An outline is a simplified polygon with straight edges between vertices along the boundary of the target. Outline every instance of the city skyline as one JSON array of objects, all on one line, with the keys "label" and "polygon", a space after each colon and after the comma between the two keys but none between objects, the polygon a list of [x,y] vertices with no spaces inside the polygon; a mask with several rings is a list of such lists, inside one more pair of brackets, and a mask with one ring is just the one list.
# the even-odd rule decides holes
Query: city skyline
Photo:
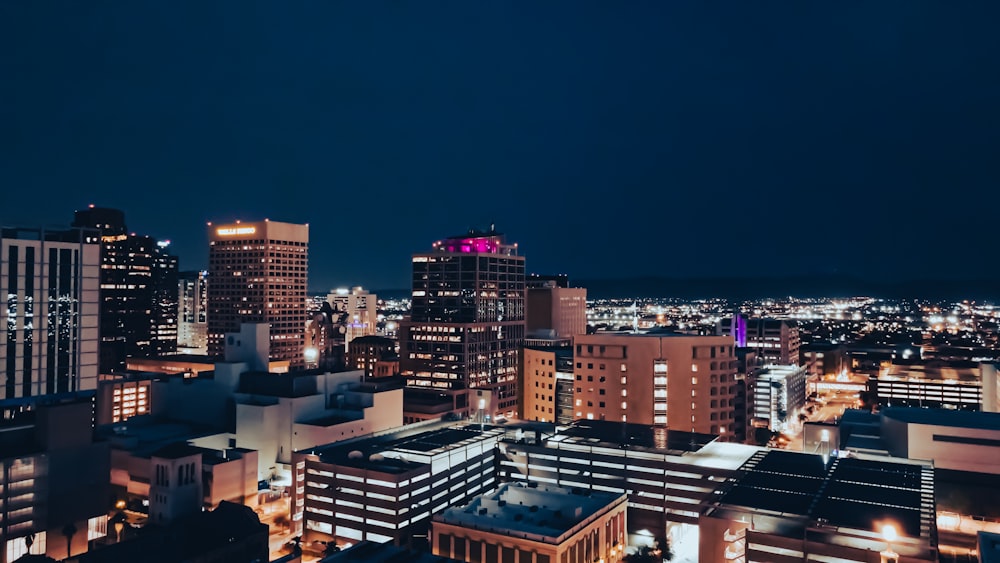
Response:
[{"label": "city skyline", "polygon": [[10,79],[0,107],[0,169],[5,170],[5,223],[35,225],[91,203],[125,210],[137,230],[171,241],[184,269],[203,268],[208,259],[204,223],[270,219],[311,225],[314,246],[325,250],[310,272],[314,289],[359,283],[374,288],[406,288],[407,258],[442,235],[493,224],[522,244],[530,272],[570,272],[574,278],[718,275],[735,256],[748,276],[850,273],[880,279],[964,276],[949,264],[980,263],[982,277],[995,277],[1000,267],[985,260],[995,230],[972,210],[999,204],[992,158],[1000,128],[1000,81],[983,71],[1000,42],[989,26],[1000,8],[994,3],[966,4],[962,10],[911,3],[856,6],[825,12],[821,6],[780,7],[732,6],[720,14],[703,5],[595,5],[399,7],[375,17],[365,4],[324,5],[293,9],[275,4],[244,11],[225,3],[194,10],[125,6],[110,14],[91,6],[65,6],[57,11],[34,10],[33,3],[9,3],[0,8],[0,67]]}]

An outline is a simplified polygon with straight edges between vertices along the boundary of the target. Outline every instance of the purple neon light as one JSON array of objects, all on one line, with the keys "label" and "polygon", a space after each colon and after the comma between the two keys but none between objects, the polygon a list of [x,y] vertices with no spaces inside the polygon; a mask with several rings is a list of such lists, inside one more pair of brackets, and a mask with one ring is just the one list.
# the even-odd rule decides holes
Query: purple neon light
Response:
[{"label": "purple neon light", "polygon": [[499,249],[499,243],[493,238],[483,238],[448,239],[444,243],[445,251],[451,253],[497,253]]}]

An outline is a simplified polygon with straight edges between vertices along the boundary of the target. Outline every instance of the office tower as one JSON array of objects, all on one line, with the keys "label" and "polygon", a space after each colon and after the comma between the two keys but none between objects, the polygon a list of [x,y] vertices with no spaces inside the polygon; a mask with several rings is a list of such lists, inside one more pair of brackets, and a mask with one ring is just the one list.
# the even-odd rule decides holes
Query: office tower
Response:
[{"label": "office tower", "polygon": [[126,358],[155,356],[175,352],[177,344],[177,258],[167,251],[169,242],[128,233],[123,212],[115,209],[90,207],[75,212],[74,227],[99,229],[101,233],[101,279],[100,370],[104,374],[124,370]]},{"label": "office tower", "polygon": [[737,346],[751,348],[757,351],[759,357],[764,364],[799,365],[800,337],[798,326],[791,321],[760,318],[745,319],[737,314],[733,319],[723,319],[717,328],[719,334],[730,336],[734,338]]},{"label": "office tower", "polygon": [[265,220],[261,222],[210,226],[208,305],[208,354],[222,357],[224,350],[223,338],[226,333],[238,332],[241,323],[270,323],[270,358],[274,360],[289,360],[293,369],[304,366],[305,336],[307,318],[306,301],[308,261],[308,226]]},{"label": "office tower", "polygon": [[732,339],[724,336],[602,333],[575,337],[574,344],[576,418],[615,421],[626,421],[706,434],[717,434],[725,441],[733,437],[735,418],[734,399],[736,391],[737,362]]},{"label": "office tower", "polygon": [[329,293],[326,300],[331,306],[334,312],[346,314],[346,325],[345,344],[349,345],[354,338],[376,334],[377,314],[377,295],[372,294],[360,287],[355,287],[350,290],[343,288],[337,289]]},{"label": "office tower", "polygon": [[492,229],[487,232],[471,230],[468,234],[449,238],[434,244],[432,252],[415,254],[413,258],[412,314],[400,324],[400,369],[409,387],[434,391],[449,396],[454,411],[478,413],[484,416],[513,416],[517,408],[517,380],[520,350],[525,336],[524,288],[525,284],[524,257],[518,255],[516,244],[506,245],[503,235]]},{"label": "office tower", "polygon": [[98,373],[100,242],[98,231],[83,229],[59,230],[5,228],[0,229],[0,293],[7,296],[6,319],[6,337],[0,345],[0,406],[4,411],[15,410],[30,403],[29,398],[43,395],[96,389]]},{"label": "office tower", "polygon": [[586,306],[586,289],[559,287],[553,280],[543,285],[526,289],[526,329],[528,334],[533,336],[546,333],[553,339],[563,339],[586,333],[587,321]]},{"label": "office tower", "polygon": [[178,292],[178,351],[191,354],[207,354],[207,318],[208,314],[207,299],[207,293],[208,275],[207,271],[188,271],[179,273]]}]

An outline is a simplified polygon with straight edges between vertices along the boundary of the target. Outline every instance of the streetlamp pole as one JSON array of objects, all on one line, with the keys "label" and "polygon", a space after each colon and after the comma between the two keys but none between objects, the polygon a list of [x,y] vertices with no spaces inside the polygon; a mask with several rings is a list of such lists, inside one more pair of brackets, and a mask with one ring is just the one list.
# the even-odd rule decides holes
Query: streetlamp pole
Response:
[{"label": "streetlamp pole", "polygon": [[886,550],[880,553],[880,563],[898,563],[899,559],[899,555],[891,549],[891,542],[897,540],[897,532],[894,526],[890,524],[886,524],[882,529],[883,538],[886,542],[887,546]]}]

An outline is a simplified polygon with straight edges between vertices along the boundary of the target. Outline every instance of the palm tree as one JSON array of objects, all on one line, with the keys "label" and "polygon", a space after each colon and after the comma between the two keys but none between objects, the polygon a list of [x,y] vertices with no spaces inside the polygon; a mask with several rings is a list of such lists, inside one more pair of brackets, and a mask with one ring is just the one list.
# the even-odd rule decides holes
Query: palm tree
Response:
[{"label": "palm tree", "polygon": [[62,533],[67,539],[67,558],[70,558],[72,556],[71,549],[71,544],[73,536],[77,533],[77,529],[73,523],[69,523],[62,528]]}]

